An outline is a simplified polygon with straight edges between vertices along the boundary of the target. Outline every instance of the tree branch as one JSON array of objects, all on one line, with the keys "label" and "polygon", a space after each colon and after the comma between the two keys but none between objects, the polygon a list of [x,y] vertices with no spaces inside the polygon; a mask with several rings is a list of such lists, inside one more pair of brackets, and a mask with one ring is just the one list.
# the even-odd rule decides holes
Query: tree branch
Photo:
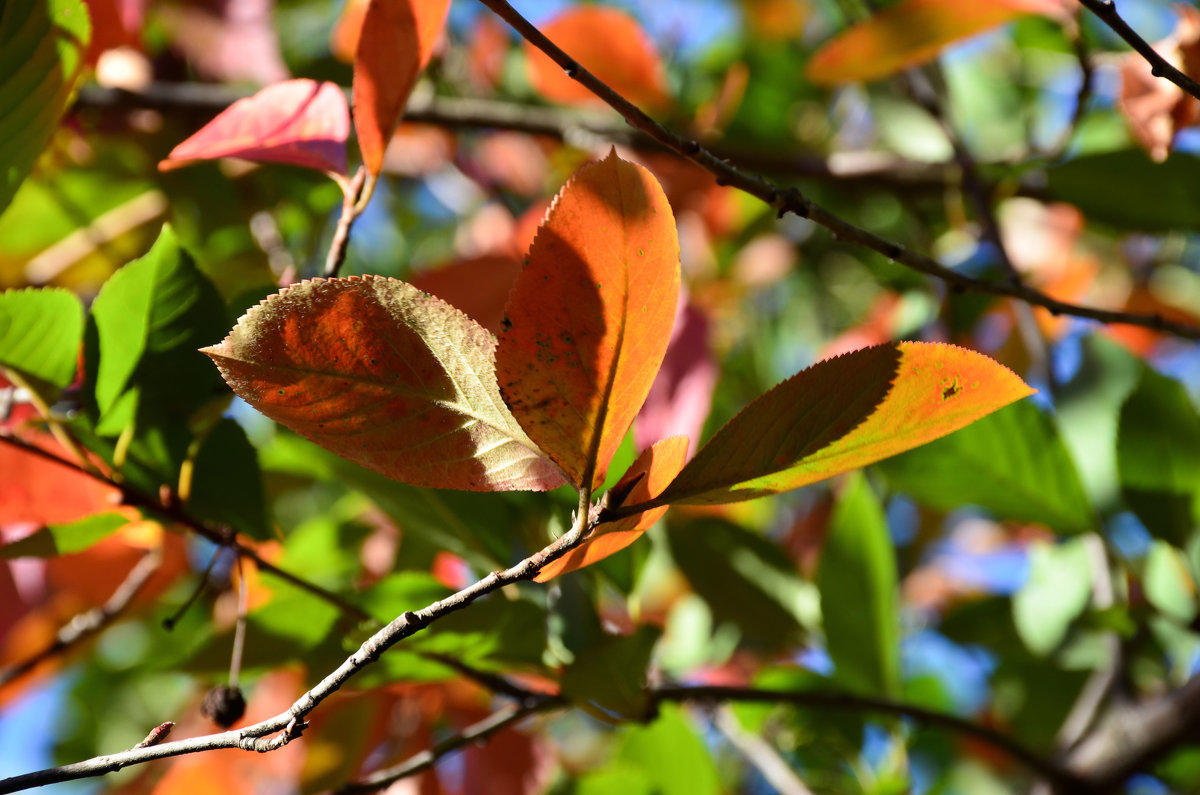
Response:
[{"label": "tree branch", "polygon": [[59,630],[53,642],[43,649],[21,662],[0,670],[0,686],[16,679],[35,669],[41,663],[67,650],[72,646],[97,633],[124,611],[161,565],[161,549],[157,547],[150,550],[137,562],[103,605],[78,614]]},{"label": "tree branch", "polygon": [[785,761],[774,747],[763,738],[744,729],[734,714],[728,708],[718,708],[713,716],[712,723],[780,795],[814,795],[811,791]]},{"label": "tree branch", "polygon": [[535,700],[503,709],[498,711],[429,749],[418,753],[403,762],[392,767],[380,770],[359,781],[347,783],[335,791],[335,795],[352,795],[377,791],[399,780],[431,768],[442,758],[471,744],[484,741],[493,735],[519,722],[529,715],[562,707],[566,702],[559,697],[544,696]]},{"label": "tree branch", "polygon": [[249,751],[268,752],[283,747],[300,736],[307,725],[304,718],[325,699],[338,690],[350,679],[381,656],[391,646],[423,629],[444,616],[464,608],[479,598],[505,586],[533,578],[540,569],[577,546],[594,526],[597,514],[589,510],[590,490],[582,489],[580,495],[581,510],[577,511],[572,528],[549,545],[506,570],[492,573],[468,587],[417,612],[405,612],[368,639],[336,669],[303,695],[286,712],[244,728],[97,757],[81,762],[47,769],[0,780],[0,793],[7,793],[58,782],[101,775],[152,760],[217,749],[236,748]]},{"label": "tree branch", "polygon": [[695,140],[683,137],[665,128],[570,57],[522,16],[505,0],[479,0],[504,20],[525,39],[548,56],[570,76],[622,115],[631,126],[647,134],[654,140],[703,167],[715,176],[719,184],[732,186],[758,198],[781,214],[790,213],[808,219],[830,231],[834,237],[872,250],[915,271],[940,279],[952,288],[1015,298],[1046,309],[1055,315],[1064,314],[1109,323],[1118,323],[1146,327],[1190,339],[1200,339],[1200,326],[1171,321],[1158,314],[1146,315],[1077,305],[1060,301],[1025,285],[974,278],[947,268],[928,256],[917,253],[851,224],[812,201],[796,188],[782,189],[769,181],[745,172],[718,157]]},{"label": "tree branch", "polygon": [[1078,0],[1082,4],[1126,42],[1150,64],[1152,76],[1165,78],[1192,96],[1200,99],[1200,84],[1195,80],[1171,64],[1144,39],[1125,22],[1118,12],[1114,0]]},{"label": "tree branch", "polygon": [[319,598],[336,607],[347,616],[358,621],[373,620],[368,613],[334,593],[276,566],[262,558],[256,551],[240,542],[234,533],[214,530],[188,514],[175,504],[166,504],[124,483],[115,483],[99,473],[93,472],[26,442],[8,433],[0,433],[0,443],[5,443],[96,480],[120,491],[123,503],[151,512],[183,526],[218,545],[228,547],[241,557],[251,560],[260,571],[269,573]]}]

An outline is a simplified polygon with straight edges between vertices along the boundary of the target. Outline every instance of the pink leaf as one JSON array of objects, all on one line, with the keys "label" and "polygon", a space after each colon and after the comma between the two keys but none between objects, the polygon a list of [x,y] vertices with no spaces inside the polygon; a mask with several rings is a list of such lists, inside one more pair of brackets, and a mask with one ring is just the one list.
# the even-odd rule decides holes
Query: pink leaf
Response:
[{"label": "pink leaf", "polygon": [[692,449],[697,449],[703,425],[710,411],[718,371],[709,351],[709,322],[706,316],[691,303],[681,302],[674,329],[662,366],[636,419],[634,428],[637,449],[644,450],[658,440],[674,436],[684,436],[690,440]]},{"label": "pink leaf", "polygon": [[252,96],[237,101],[192,136],[174,148],[167,158],[159,163],[159,170],[164,171],[192,164],[198,161],[227,157],[236,157],[254,161],[283,163],[344,175],[346,171],[346,146],[350,124],[347,102],[340,88],[333,83],[296,79],[268,86]]}]

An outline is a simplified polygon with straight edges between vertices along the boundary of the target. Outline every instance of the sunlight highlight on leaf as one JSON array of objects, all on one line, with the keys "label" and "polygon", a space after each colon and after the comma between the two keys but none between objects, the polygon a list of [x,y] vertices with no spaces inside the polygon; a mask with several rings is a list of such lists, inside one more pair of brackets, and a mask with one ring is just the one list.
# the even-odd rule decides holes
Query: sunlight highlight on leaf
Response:
[{"label": "sunlight highlight on leaf", "polygon": [[666,503],[715,504],[740,501],[791,490],[876,461],[939,438],[1033,392],[1017,375],[984,355],[956,346],[934,343],[902,342],[863,349],[821,362],[788,379],[752,402],[712,437],[661,496]]},{"label": "sunlight highlight on leaf", "polygon": [[371,276],[302,282],[268,298],[245,314],[223,343],[205,349],[236,393],[260,411],[333,452],[387,476],[414,485],[482,491],[551,489],[565,482],[562,473],[530,441],[502,401],[495,381],[494,358],[495,340],[485,329],[451,306],[401,281]]},{"label": "sunlight highlight on leaf", "polygon": [[528,263],[518,277],[507,307],[507,323],[497,350],[497,370],[503,396],[526,432],[567,474],[573,484],[596,486],[603,482],[608,463],[646,397],[665,354],[675,316],[680,283],[679,246],[672,211],[660,186],[645,168],[620,160],[615,154],[579,171],[559,194],[533,244]]},{"label": "sunlight highlight on leaf", "polygon": [[178,145],[158,166],[160,171],[175,169],[200,161],[226,157],[294,165],[342,175],[346,174],[346,155],[345,144],[349,134],[349,113],[344,93],[335,83],[297,79],[271,85],[251,96],[235,102],[196,133]]}]

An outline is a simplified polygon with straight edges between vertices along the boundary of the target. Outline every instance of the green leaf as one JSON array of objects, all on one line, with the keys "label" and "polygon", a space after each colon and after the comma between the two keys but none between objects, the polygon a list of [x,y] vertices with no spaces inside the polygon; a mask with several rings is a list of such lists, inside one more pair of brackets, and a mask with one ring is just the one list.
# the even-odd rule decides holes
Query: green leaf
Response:
[{"label": "green leaf", "polygon": [[115,532],[130,521],[125,516],[115,513],[101,513],[70,523],[46,526],[15,542],[0,547],[0,558],[9,559],[21,557],[51,557],[80,552]]},{"label": "green leaf", "polygon": [[506,666],[540,666],[547,642],[546,614],[543,608],[528,599],[493,598],[472,605],[470,609],[454,613],[440,620],[428,630],[412,639],[411,648],[449,656],[483,669],[498,670]]},{"label": "green leaf", "polygon": [[1018,402],[988,416],[954,434],[878,464],[890,484],[925,505],[945,512],[966,503],[982,506],[1002,519],[1039,522],[1063,533],[1084,532],[1094,525],[1094,516],[1070,456],[1052,420],[1030,402]]},{"label": "green leaf", "polygon": [[673,559],[692,587],[709,605],[716,623],[736,626],[748,643],[767,649],[778,649],[798,640],[803,634],[802,618],[805,614],[806,584],[801,581],[792,562],[776,544],[721,519],[705,518],[685,524],[673,524],[668,527],[668,538]]},{"label": "green leaf", "polygon": [[1126,501],[1154,536],[1181,545],[1191,533],[1195,519],[1194,503],[1200,493],[1200,419],[1182,384],[1146,368],[1133,392],[1121,407],[1117,438],[1117,464],[1122,491]]},{"label": "green leaf", "polygon": [[650,704],[645,689],[646,672],[655,645],[661,633],[656,627],[641,626],[630,636],[604,636],[595,644],[581,651],[562,674],[561,687],[563,695],[591,714],[604,720],[644,719]]},{"label": "green leaf", "polygon": [[1014,596],[1012,602],[1014,622],[1019,635],[1029,650],[1038,656],[1044,656],[1057,648],[1065,638],[1073,621],[1081,615],[1089,603],[1091,592],[1091,569],[1087,547],[1083,538],[1075,538],[1058,545],[1039,543],[1030,547],[1030,572],[1028,581]]},{"label": "green leaf", "polygon": [[4,173],[0,187],[0,214],[7,207],[17,189],[52,136],[68,104],[81,71],[91,31],[86,5],[80,0],[14,0],[0,5],[0,170]]},{"label": "green leaf", "polygon": [[1165,162],[1156,163],[1141,149],[1130,149],[1074,158],[1047,170],[1047,191],[1051,198],[1073,204],[1091,221],[1108,224],[1118,229],[1151,232],[1200,228],[1200,158],[1180,152],[1172,152]]},{"label": "green leaf", "polygon": [[102,435],[118,435],[137,416],[139,423],[148,416],[168,414],[184,418],[213,398],[217,376],[196,350],[224,333],[225,307],[217,291],[180,246],[171,228],[165,224],[155,244],[146,255],[126,265],[106,282],[93,304],[88,348],[89,372],[95,372],[94,396],[100,417],[96,431]]},{"label": "green leaf", "polygon": [[273,535],[268,520],[261,473],[258,464],[256,451],[237,422],[223,417],[203,440],[193,462],[193,473],[186,507],[196,518],[225,524],[256,539],[265,540]]},{"label": "green leaf", "polygon": [[1197,614],[1197,587],[1184,556],[1180,550],[1164,541],[1156,539],[1151,546],[1147,555],[1142,579],[1147,601],[1162,613],[1185,624],[1191,622]]},{"label": "green leaf", "polygon": [[864,478],[859,474],[852,477],[838,501],[831,518],[817,574],[827,648],[836,670],[836,678],[849,687],[873,694],[897,696],[900,688],[899,629],[896,565],[885,517],[881,507]]},{"label": "green leaf", "polygon": [[61,389],[69,384],[74,377],[83,331],[83,308],[78,298],[71,292],[55,288],[31,288],[22,290],[8,290],[0,293],[0,365],[14,369],[25,376]]},{"label": "green leaf", "polygon": [[680,707],[668,703],[661,706],[659,715],[651,724],[628,729],[617,755],[617,763],[640,769],[653,785],[653,791],[662,795],[717,795],[722,789],[716,765],[706,745],[697,735]]},{"label": "green leaf", "polygon": [[1032,392],[1030,388],[1008,369],[977,352],[945,344],[904,342],[866,348],[823,361],[790,378],[753,401],[710,439],[661,495],[663,502],[702,504],[734,502],[790,490],[891,456],[944,436]]}]

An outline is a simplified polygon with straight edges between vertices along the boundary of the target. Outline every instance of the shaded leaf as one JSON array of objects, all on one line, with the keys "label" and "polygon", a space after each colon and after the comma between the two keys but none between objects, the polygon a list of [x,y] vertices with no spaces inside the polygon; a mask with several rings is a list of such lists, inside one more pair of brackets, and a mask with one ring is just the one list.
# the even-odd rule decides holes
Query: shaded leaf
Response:
[{"label": "shaded leaf", "polygon": [[606,636],[577,654],[575,661],[564,670],[561,680],[562,695],[597,718],[607,720],[640,719],[646,716],[650,704],[645,688],[646,675],[653,649],[661,633],[657,627],[641,626],[630,636]]},{"label": "shaded leaf", "polygon": [[222,418],[204,438],[194,458],[190,487],[186,504],[188,511],[197,518],[231,526],[235,531],[263,541],[272,535],[268,520],[261,473],[258,465],[257,452],[238,423],[230,418]]},{"label": "shaded leaf", "polygon": [[550,489],[562,484],[562,474],[527,437],[502,401],[495,382],[493,338],[486,330],[446,303],[397,280],[367,276],[302,282],[285,289],[247,312],[221,344],[205,349],[236,393],[260,411],[333,452],[387,476],[414,485],[484,491]]},{"label": "shaded leaf", "polygon": [[827,649],[835,667],[835,677],[849,687],[876,695],[897,696],[900,690],[900,631],[897,598],[897,571],[891,540],[882,508],[860,473],[850,479],[834,508],[820,560],[817,576]]},{"label": "shaded leaf", "polygon": [[495,335],[501,335],[505,304],[521,266],[517,260],[503,256],[488,255],[452,263],[414,274],[410,280],[414,286],[443,300],[459,309]]},{"label": "shaded leaf", "polygon": [[698,447],[703,426],[711,409],[713,393],[719,371],[709,346],[709,319],[689,301],[680,306],[672,336],[661,367],[634,424],[636,445],[643,450],[657,440],[679,435],[686,436],[690,441],[693,450]]},{"label": "shaded leaf", "polygon": [[1117,436],[1117,464],[1120,483],[1125,500],[1155,537],[1183,544],[1193,530],[1195,517],[1195,502],[1200,494],[1200,419],[1184,387],[1178,382],[1145,368],[1136,387],[1121,407]]},{"label": "shaded leaf", "polygon": [[821,86],[878,79],[933,59],[946,45],[1008,22],[1024,14],[1061,12],[1062,4],[1056,0],[975,0],[963,3],[958,0],[901,0],[842,32],[814,53],[805,70],[806,79]]},{"label": "shaded leaf", "polygon": [[572,484],[595,487],[604,482],[607,466],[648,392],[664,356],[676,310],[680,281],[678,240],[671,209],[660,186],[646,169],[619,159],[613,151],[606,159],[581,169],[561,191],[535,238],[527,264],[516,280],[507,309],[508,327],[501,335],[497,353],[498,378],[506,401],[531,438],[566,472]]},{"label": "shaded leaf", "polygon": [[83,333],[83,310],[79,299],[69,291],[53,288],[31,289],[0,292],[0,365],[11,368],[26,376],[60,389],[67,386],[74,377]]},{"label": "shaded leaf", "polygon": [[1162,163],[1155,163],[1143,150],[1134,148],[1077,157],[1047,169],[1047,192],[1051,198],[1071,203],[1080,209],[1090,221],[1109,225],[1117,229],[1155,232],[1179,229],[1200,230],[1200,158],[1181,152],[1173,152]]},{"label": "shaded leaf", "polygon": [[859,350],[812,366],[760,396],[716,433],[661,496],[662,502],[700,504],[734,502],[789,490],[871,463],[944,436],[1033,391],[1008,369],[979,353],[946,344],[901,342]]},{"label": "shaded leaf", "polygon": [[1048,654],[1062,643],[1073,621],[1080,616],[1088,604],[1091,593],[1091,571],[1085,539],[1075,538],[1058,545],[1036,543],[1029,550],[1030,566],[1029,580],[1012,598],[1013,617],[1018,634],[1029,650],[1040,657]]},{"label": "shaded leaf", "polygon": [[[183,419],[211,399],[217,379],[194,350],[218,336],[226,324],[225,307],[211,282],[199,271],[189,254],[180,246],[171,227],[166,224],[149,253],[120,269],[105,283],[92,306],[87,372],[94,373],[94,396],[100,417],[95,431],[103,435],[117,435],[139,414],[155,414]],[[162,443],[187,446],[186,436]]]},{"label": "shaded leaf", "polygon": [[236,101],[196,133],[175,147],[158,168],[163,171],[182,167],[200,161],[228,157],[293,165],[342,175],[346,173],[346,142],[349,132],[349,112],[343,91],[335,84],[304,79],[296,79],[270,85],[253,95]]},{"label": "shaded leaf", "polygon": [[79,0],[26,0],[22,2],[5,2],[0,8],[0,170],[4,178],[0,186],[0,214],[8,206],[17,189],[50,139],[68,105],[81,71],[91,31],[86,6]]},{"label": "shaded leaf", "polygon": [[[667,507],[663,506],[636,514],[617,521],[600,524],[586,541],[563,557],[544,566],[534,579],[539,582],[545,582],[561,574],[579,569],[603,559],[630,545],[665,514]],[[686,437],[677,436],[660,441],[642,453],[613,489],[618,490],[637,479],[636,483],[625,498],[612,508],[646,502],[656,497],[677,474],[686,460],[688,441]]]},{"label": "shaded leaf", "polygon": [[418,75],[428,62],[445,20],[450,0],[370,0],[365,11],[354,62],[353,88],[356,132],[364,163],[370,175],[378,175],[382,170],[384,153]]},{"label": "shaded leaf", "polygon": [[768,649],[780,649],[796,641],[802,634],[807,599],[811,598],[811,589],[800,579],[795,566],[777,544],[723,520],[708,518],[697,521],[667,527],[671,556],[692,587],[707,603],[717,624],[730,624],[738,629],[747,642]]},{"label": "shaded leaf", "polygon": [[0,547],[0,558],[8,559],[31,556],[36,557],[50,557],[82,551],[129,523],[128,517],[118,513],[100,513],[66,524],[47,525],[17,541]]},{"label": "shaded leaf", "polygon": [[[575,5],[540,25],[539,29],[576,61],[602,81],[634,103],[651,109],[660,108],[670,104],[665,74],[659,53],[636,19],[623,11],[600,5]],[[603,105],[602,101],[565,73],[563,69],[527,41],[524,45],[529,79],[535,90],[551,101],[578,105]]]},{"label": "shaded leaf", "polygon": [[1030,402],[1018,402],[981,419],[951,435],[885,461],[879,465],[891,485],[925,505],[947,512],[967,502],[984,507],[1001,519],[1040,522],[1062,533],[1085,532],[1096,524],[1091,506],[1082,488],[1072,459],[1060,437],[1054,422]]}]

